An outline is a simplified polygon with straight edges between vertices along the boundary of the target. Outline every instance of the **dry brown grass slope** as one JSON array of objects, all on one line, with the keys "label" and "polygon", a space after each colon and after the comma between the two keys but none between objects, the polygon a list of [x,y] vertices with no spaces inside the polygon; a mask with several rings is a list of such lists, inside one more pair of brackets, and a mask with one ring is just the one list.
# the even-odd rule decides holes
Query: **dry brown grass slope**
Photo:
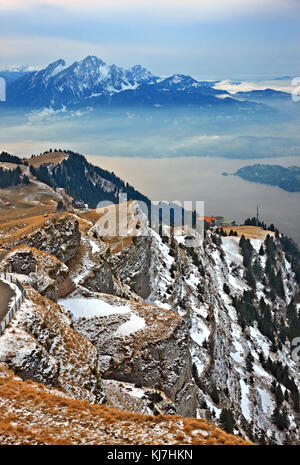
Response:
[{"label": "dry brown grass slope", "polygon": [[61,163],[64,159],[68,157],[68,154],[67,154],[63,152],[47,152],[45,153],[40,155],[32,158],[27,159],[29,165],[31,165],[37,168],[43,164],[51,163],[56,164]]},{"label": "dry brown grass slope", "polygon": [[253,239],[260,239],[264,240],[269,233],[270,236],[274,236],[274,232],[273,232],[269,230],[265,230],[259,227],[255,226],[242,225],[240,226],[233,226],[223,227],[223,230],[229,234],[231,230],[237,233],[240,238],[243,234],[246,238]]},{"label": "dry brown grass slope", "polygon": [[204,420],[161,415],[155,416],[131,413],[109,408],[104,405],[93,405],[85,401],[73,400],[63,395],[58,391],[33,382],[29,380],[25,382],[15,376],[7,368],[5,364],[0,364],[0,444],[23,444],[27,445],[48,444],[71,444],[75,445],[86,444],[90,445],[97,444],[132,445],[149,444],[164,445],[168,444],[221,445],[245,445],[249,443],[235,436],[226,434],[218,428]]}]

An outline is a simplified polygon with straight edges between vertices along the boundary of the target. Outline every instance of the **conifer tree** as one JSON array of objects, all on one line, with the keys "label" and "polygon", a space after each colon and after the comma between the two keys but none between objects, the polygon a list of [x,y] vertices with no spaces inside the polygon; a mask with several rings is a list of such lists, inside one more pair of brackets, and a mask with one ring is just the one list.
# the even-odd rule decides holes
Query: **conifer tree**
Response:
[{"label": "conifer tree", "polygon": [[246,369],[250,372],[254,371],[253,370],[253,365],[254,359],[251,353],[252,352],[248,352],[246,359]]},{"label": "conifer tree", "polygon": [[251,287],[255,289],[256,287],[256,281],[251,269],[252,268],[248,268],[246,271],[245,277],[247,282],[249,285]]},{"label": "conifer tree", "polygon": [[274,289],[276,293],[280,298],[284,299],[285,295],[284,286],[283,284],[282,273],[280,269],[277,274],[275,276],[274,285]]},{"label": "conifer tree", "polygon": [[276,407],[273,413],[272,418],[273,423],[277,426],[279,430],[283,431],[289,428],[289,421],[286,409],[284,408],[280,411],[281,410],[277,407]]},{"label": "conifer tree", "polygon": [[233,434],[233,431],[235,426],[235,422],[233,414],[231,410],[232,409],[229,409],[223,408],[220,415],[220,425],[224,431],[228,433],[229,434]]},{"label": "conifer tree", "polygon": [[276,386],[275,393],[275,397],[277,406],[280,407],[284,399],[284,397],[282,391],[282,390],[279,384]]},{"label": "conifer tree", "polygon": [[252,269],[253,273],[254,274],[256,278],[260,279],[262,275],[263,270],[259,259],[256,259],[254,262]]},{"label": "conifer tree", "polygon": [[220,399],[219,397],[219,393],[217,388],[215,384],[213,384],[211,392],[211,397],[213,401],[215,404],[219,404]]}]

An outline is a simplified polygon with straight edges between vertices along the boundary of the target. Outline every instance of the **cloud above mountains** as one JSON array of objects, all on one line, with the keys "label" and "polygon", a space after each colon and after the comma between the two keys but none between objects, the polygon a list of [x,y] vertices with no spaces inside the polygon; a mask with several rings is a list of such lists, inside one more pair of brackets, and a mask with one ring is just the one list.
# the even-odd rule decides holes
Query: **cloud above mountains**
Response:
[{"label": "cloud above mountains", "polygon": [[172,18],[177,17],[181,19],[206,20],[213,21],[239,15],[252,14],[257,14],[267,11],[269,14],[287,12],[294,14],[297,9],[299,13],[299,0],[190,0],[108,0],[26,0],[26,4],[23,0],[1,0],[0,9],[12,10],[18,8],[22,9],[27,8],[46,6],[70,10],[74,13],[79,10],[84,14],[115,14],[121,11],[123,12],[134,11],[142,13],[145,11],[149,12],[155,16],[162,16]]},{"label": "cloud above mountains", "polygon": [[1,29],[0,34],[0,44],[1,50],[0,65],[5,64],[43,65],[62,57],[69,63],[90,54],[95,54],[110,63],[115,63],[124,67],[140,64],[150,69],[153,73],[165,75],[176,73],[190,74],[199,79],[234,79],[251,78],[260,75],[299,75],[300,0],[25,0],[0,0]]}]

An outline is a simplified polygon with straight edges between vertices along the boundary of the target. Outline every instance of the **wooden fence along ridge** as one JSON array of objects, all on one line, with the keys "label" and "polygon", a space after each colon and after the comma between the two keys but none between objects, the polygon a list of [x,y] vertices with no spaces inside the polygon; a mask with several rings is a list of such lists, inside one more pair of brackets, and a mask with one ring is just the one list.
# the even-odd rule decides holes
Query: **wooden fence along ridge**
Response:
[{"label": "wooden fence along ridge", "polygon": [[17,299],[15,294],[15,300],[12,305],[11,303],[9,306],[6,315],[0,323],[0,335],[2,334],[8,324],[12,319],[22,303],[23,303],[26,297],[26,292],[24,288],[20,282],[10,274],[8,273],[0,273],[0,281],[2,277],[2,279],[7,282],[13,283],[17,286],[21,293],[21,294]]}]

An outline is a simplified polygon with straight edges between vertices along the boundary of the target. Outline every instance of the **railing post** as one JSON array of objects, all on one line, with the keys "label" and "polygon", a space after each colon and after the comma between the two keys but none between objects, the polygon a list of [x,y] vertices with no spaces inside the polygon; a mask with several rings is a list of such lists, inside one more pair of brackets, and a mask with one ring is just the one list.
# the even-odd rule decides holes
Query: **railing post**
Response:
[{"label": "railing post", "polygon": [[8,311],[5,316],[1,323],[1,320],[0,323],[0,335],[2,334],[8,324],[12,319],[22,303],[24,302],[26,295],[26,291],[23,286],[19,281],[19,280],[10,274],[6,273],[8,272],[2,272],[4,273],[0,273],[0,276],[3,276],[5,281],[7,281],[11,283],[15,283],[17,287],[20,291],[21,295],[17,300],[15,295],[15,302]]}]

